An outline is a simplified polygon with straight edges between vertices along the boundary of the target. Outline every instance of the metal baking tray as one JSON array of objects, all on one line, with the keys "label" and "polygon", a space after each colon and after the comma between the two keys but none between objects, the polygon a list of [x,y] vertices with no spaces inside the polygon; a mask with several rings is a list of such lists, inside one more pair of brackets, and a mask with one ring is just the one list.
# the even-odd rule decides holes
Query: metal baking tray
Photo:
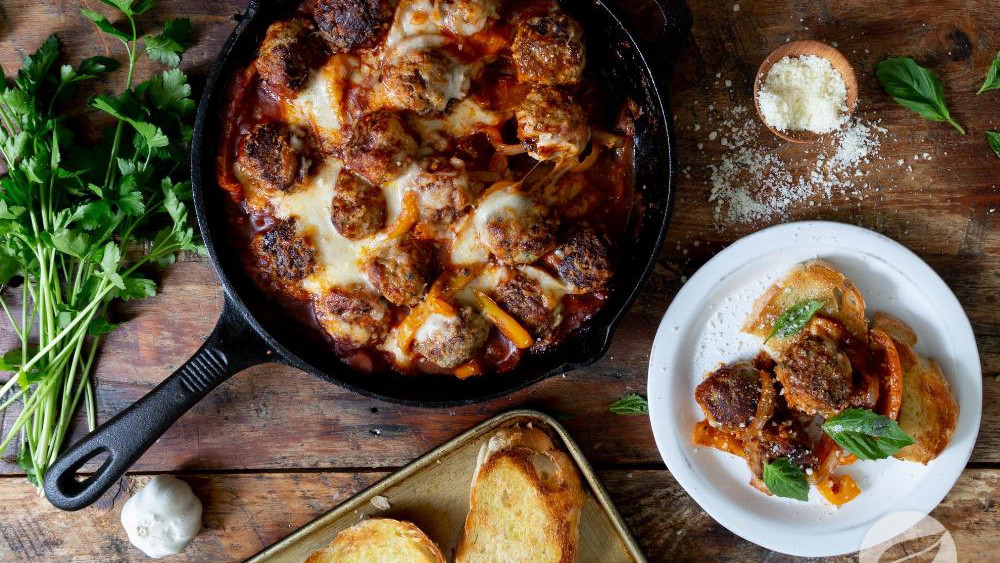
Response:
[{"label": "metal baking tray", "polygon": [[441,549],[446,558],[451,561],[469,508],[469,496],[474,469],[481,446],[500,428],[529,424],[547,430],[574,461],[582,477],[585,499],[580,521],[579,563],[645,563],[645,559],[579,448],[564,428],[553,418],[537,411],[515,410],[496,416],[457,436],[316,519],[250,559],[250,563],[300,563],[313,552],[328,545],[339,532],[368,517],[389,517],[412,522],[421,528]]}]

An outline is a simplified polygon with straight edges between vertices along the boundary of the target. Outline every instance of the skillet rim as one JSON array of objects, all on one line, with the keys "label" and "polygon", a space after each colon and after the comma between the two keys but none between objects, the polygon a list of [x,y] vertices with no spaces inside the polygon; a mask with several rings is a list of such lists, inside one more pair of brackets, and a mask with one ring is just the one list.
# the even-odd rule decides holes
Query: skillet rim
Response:
[{"label": "skillet rim", "polygon": [[[218,252],[218,241],[213,235],[209,213],[206,208],[205,190],[212,188],[202,183],[206,160],[214,178],[215,154],[202,154],[213,149],[206,148],[204,137],[209,110],[220,105],[225,85],[221,80],[232,71],[236,45],[255,19],[267,15],[261,0],[251,0],[214,62],[204,85],[197,111],[191,150],[192,201],[200,233],[205,244],[211,264],[222,285],[224,301],[223,309],[230,308],[243,323],[275,353],[268,358],[273,362],[288,365],[362,396],[397,404],[422,407],[444,408],[477,404],[508,396],[551,377],[594,364],[606,354],[616,331],[646,285],[660,256],[672,216],[676,187],[676,143],[670,111],[662,84],[668,81],[672,70],[662,59],[651,55],[619,11],[609,0],[586,0],[605,12],[617,25],[617,32],[633,50],[644,82],[648,80],[657,124],[663,128],[666,146],[656,148],[666,152],[664,176],[665,199],[662,210],[648,229],[657,231],[645,263],[637,261],[641,268],[635,282],[626,288],[625,296],[615,310],[602,309],[609,317],[600,321],[590,318],[581,339],[586,346],[578,352],[578,360],[555,358],[555,365],[533,377],[521,379],[497,390],[455,399],[414,399],[390,395],[347,381],[334,373],[319,368],[288,349],[264,327],[249,308],[228,274]],[[566,355],[565,346],[576,341],[564,340],[553,349]],[[670,12],[660,0],[651,0],[666,17]],[[274,7],[276,11],[289,1],[281,0]],[[520,365],[502,376],[518,372]],[[226,322],[226,315],[220,315],[220,324]]]}]

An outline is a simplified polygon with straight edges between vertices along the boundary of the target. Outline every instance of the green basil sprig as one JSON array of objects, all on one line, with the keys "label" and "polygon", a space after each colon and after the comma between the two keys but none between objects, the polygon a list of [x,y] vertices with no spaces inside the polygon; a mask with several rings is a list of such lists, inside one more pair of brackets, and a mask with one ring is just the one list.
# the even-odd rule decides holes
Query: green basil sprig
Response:
[{"label": "green basil sprig", "polygon": [[1000,157],[1000,132],[987,131],[986,134],[987,140],[989,145],[998,157]]},{"label": "green basil sprig", "polygon": [[825,304],[823,300],[805,300],[786,310],[777,320],[774,325],[771,333],[765,341],[765,343],[772,338],[785,338],[799,333],[806,325],[809,321]]},{"label": "green basil sprig", "polygon": [[986,91],[1000,89],[1000,52],[998,52],[990,67],[987,72],[983,85],[977,93],[977,95]]},{"label": "green basil sprig", "polygon": [[902,448],[914,444],[913,439],[900,428],[896,421],[868,410],[851,408],[844,411],[828,419],[822,426],[823,430],[839,445],[862,460],[874,460],[887,458],[895,454]]},{"label": "green basil sprig", "polygon": [[807,501],[809,488],[806,478],[802,470],[785,457],[780,457],[763,466],[763,480],[769,491],[776,496],[803,501]]},{"label": "green basil sprig", "polygon": [[648,401],[643,397],[634,393],[623,397],[614,402],[609,409],[612,413],[625,415],[648,414],[649,410]]},{"label": "green basil sprig", "polygon": [[883,60],[876,65],[876,75],[885,90],[899,104],[910,109],[925,118],[934,121],[948,122],[964,135],[965,130],[952,118],[946,104],[942,83],[932,71],[919,65],[910,58],[898,57]]}]

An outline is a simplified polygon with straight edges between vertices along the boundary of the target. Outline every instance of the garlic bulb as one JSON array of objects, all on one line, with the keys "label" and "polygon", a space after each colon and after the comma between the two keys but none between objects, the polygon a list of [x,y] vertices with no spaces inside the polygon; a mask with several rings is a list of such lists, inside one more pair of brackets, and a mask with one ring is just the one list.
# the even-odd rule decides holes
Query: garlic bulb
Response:
[{"label": "garlic bulb", "polygon": [[158,475],[125,502],[121,514],[121,522],[127,533],[131,543],[153,559],[180,553],[199,531],[201,526],[202,505],[187,483],[168,475]]}]

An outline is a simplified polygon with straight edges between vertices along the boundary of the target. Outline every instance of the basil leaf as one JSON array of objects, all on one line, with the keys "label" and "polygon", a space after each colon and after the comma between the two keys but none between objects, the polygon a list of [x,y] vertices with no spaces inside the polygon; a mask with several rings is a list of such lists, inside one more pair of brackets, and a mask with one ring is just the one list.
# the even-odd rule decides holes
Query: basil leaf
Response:
[{"label": "basil leaf", "polygon": [[987,72],[983,85],[977,93],[977,95],[985,91],[1000,89],[1000,52],[998,52],[990,67]]},{"label": "basil leaf", "polygon": [[898,103],[908,108],[929,120],[947,122],[951,124],[964,135],[965,130],[953,120],[946,105],[942,83],[932,71],[919,65],[911,59],[901,57],[883,60],[876,65],[876,75],[885,90]]},{"label": "basil leaf", "polygon": [[765,464],[763,468],[763,480],[769,491],[776,496],[803,501],[808,501],[809,486],[802,470],[787,458],[782,457]]},{"label": "basil leaf", "polygon": [[987,140],[989,145],[998,157],[1000,157],[1000,132],[987,131],[986,134]]},{"label": "basil leaf", "polygon": [[912,438],[900,429],[896,421],[868,410],[860,409],[848,409],[826,420],[821,428],[839,445],[862,460],[872,460],[883,459],[893,455],[901,449],[914,443]]},{"label": "basil leaf", "polygon": [[825,305],[824,301],[820,300],[808,300],[801,302],[785,311],[776,321],[771,333],[765,341],[765,343],[772,338],[776,337],[781,338],[785,338],[796,334],[802,330],[813,316]]},{"label": "basil leaf", "polygon": [[612,413],[625,415],[644,414],[648,414],[649,410],[648,401],[640,395],[634,393],[621,398],[613,403],[609,409]]}]

